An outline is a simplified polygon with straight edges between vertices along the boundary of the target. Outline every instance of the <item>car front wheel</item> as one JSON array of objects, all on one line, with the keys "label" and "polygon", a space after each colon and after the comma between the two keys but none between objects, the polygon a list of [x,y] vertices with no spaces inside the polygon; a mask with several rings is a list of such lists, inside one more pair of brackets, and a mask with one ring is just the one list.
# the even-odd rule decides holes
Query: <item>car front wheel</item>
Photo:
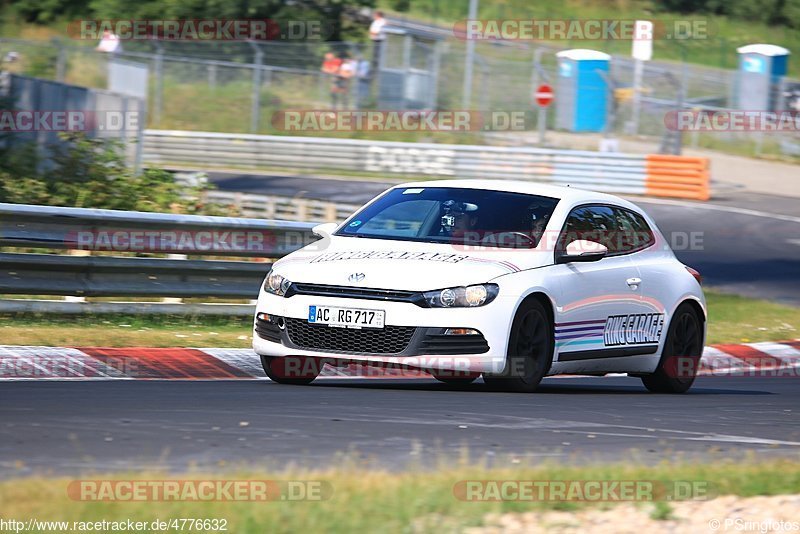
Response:
[{"label": "car front wheel", "polygon": [[492,389],[520,392],[533,392],[550,369],[553,355],[553,327],[542,304],[535,300],[528,300],[521,305],[512,324],[504,371],[498,374],[484,373],[484,381]]},{"label": "car front wheel", "polygon": [[455,386],[463,386],[473,383],[480,375],[480,373],[450,372],[432,372],[433,377],[439,381],[448,385]]},{"label": "car front wheel", "polygon": [[267,377],[280,384],[295,385],[306,385],[311,383],[320,373],[323,362],[316,358],[297,356],[274,357],[261,355],[261,362]]}]

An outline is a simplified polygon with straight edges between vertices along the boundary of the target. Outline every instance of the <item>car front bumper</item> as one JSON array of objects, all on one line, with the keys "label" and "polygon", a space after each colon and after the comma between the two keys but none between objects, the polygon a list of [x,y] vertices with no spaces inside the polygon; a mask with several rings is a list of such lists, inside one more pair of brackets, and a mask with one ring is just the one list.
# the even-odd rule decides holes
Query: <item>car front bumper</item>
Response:
[{"label": "car front bumper", "polygon": [[[269,316],[254,320],[253,347],[259,355],[276,356],[308,356],[369,363],[398,365],[429,370],[484,372],[497,372],[504,367],[508,334],[510,329],[509,318],[513,316],[515,301],[501,296],[484,306],[473,308],[422,308],[412,303],[306,295],[296,295],[286,298],[267,293],[262,290],[257,305],[257,317],[264,313]],[[350,329],[311,325],[307,322],[309,306],[332,306],[384,310],[386,326],[382,329]],[[480,335],[445,335],[445,331],[451,328],[475,329]]]}]

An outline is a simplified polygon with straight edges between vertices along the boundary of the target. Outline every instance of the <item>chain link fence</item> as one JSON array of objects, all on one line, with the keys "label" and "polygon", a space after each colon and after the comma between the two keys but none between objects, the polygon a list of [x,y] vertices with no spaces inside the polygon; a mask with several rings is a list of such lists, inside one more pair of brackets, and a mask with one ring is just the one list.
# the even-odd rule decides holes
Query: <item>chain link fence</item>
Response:
[{"label": "chain link fence", "polygon": [[[237,42],[125,41],[119,57],[147,64],[150,68],[148,108],[148,128],[272,134],[279,133],[270,122],[275,112],[290,109],[331,109],[333,77],[320,71],[326,52],[357,60],[371,58],[371,44],[342,42]],[[665,127],[665,114],[679,109],[735,110],[738,71],[681,62],[646,61],[636,122],[632,94],[634,62],[629,56],[613,55],[607,83],[613,87],[605,136],[636,136],[666,150],[670,136],[676,136]],[[538,43],[478,41],[475,48],[472,96],[467,108],[485,111],[529,111],[538,109],[533,100],[536,85],[545,82],[555,85],[558,70],[555,53],[570,46],[571,42],[558,47]],[[89,43],[63,42],[36,42],[0,39],[0,58],[13,49],[21,58],[11,69],[26,74],[89,87],[107,87],[109,55],[95,51]],[[432,48],[415,44],[410,55],[413,69],[417,64],[435,68],[435,108],[449,110],[465,108],[462,99],[466,53],[465,42],[451,37],[436,44],[436,61],[432,61]],[[795,133],[727,132],[694,132],[683,135],[683,146],[714,148],[747,155],[800,155],[800,140]],[[681,43],[683,56],[688,58],[720,48],[720,64],[734,63],[736,42]],[[375,83],[367,82],[368,96],[364,97],[364,81],[353,77],[346,86],[345,107],[375,108]],[[784,78],[778,88],[778,109],[790,109],[793,90],[800,94],[800,81]],[[619,42],[583,42],[575,46],[618,52]],[[555,127],[554,112],[548,113],[548,128]],[[394,51],[385,53],[386,61],[397,61]]]}]

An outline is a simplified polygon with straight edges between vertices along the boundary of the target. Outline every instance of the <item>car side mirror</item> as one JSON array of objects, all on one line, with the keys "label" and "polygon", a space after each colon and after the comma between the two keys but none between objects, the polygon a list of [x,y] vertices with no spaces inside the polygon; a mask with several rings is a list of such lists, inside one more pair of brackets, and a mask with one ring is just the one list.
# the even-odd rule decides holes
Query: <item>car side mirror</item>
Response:
[{"label": "car side mirror", "polygon": [[556,257],[556,264],[562,264],[576,262],[590,262],[597,261],[603,258],[607,255],[608,251],[607,247],[597,242],[585,240],[576,240],[568,244],[565,251],[559,253]]},{"label": "car side mirror", "polygon": [[336,223],[323,223],[313,227],[311,232],[315,235],[320,237],[324,239],[329,238],[339,225]]}]

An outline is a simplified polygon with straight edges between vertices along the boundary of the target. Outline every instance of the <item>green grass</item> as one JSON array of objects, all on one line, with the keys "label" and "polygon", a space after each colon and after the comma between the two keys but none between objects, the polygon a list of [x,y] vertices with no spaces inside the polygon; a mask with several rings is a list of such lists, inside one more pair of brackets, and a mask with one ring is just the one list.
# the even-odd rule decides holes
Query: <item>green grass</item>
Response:
[{"label": "green grass", "polygon": [[[0,316],[0,338],[4,344],[19,345],[128,347],[133,346],[168,347],[214,347],[247,348],[252,344],[250,317],[180,316],[63,316],[18,314]],[[800,309],[766,301],[730,295],[707,289],[706,294],[709,309],[708,344],[790,340],[800,337]]]},{"label": "green grass", "polygon": [[[645,0],[543,0],[535,2],[524,0],[505,0],[493,2],[480,2],[478,19],[588,20],[593,19],[607,20],[611,19],[624,20],[644,19],[664,23],[699,20],[707,21],[707,38],[683,41],[659,39],[654,41],[653,60],[680,61],[685,55],[687,62],[735,70],[738,62],[736,48],[745,44],[768,43],[783,46],[794,52],[789,58],[789,73],[796,77],[800,71],[800,31],[782,26],[775,27],[749,20],[741,20],[715,15],[667,13],[654,12],[652,2]],[[450,28],[456,21],[467,19],[467,2],[460,0],[416,0],[410,3],[410,11],[399,15],[436,23]],[[631,41],[586,41],[561,41],[549,43],[570,48],[592,48],[610,53],[630,56]],[[395,0],[378,0],[378,5],[391,14]]]},{"label": "green grass", "polygon": [[247,317],[203,316],[127,316],[111,315],[63,316],[22,314],[0,316],[0,337],[2,344],[17,345],[130,347],[138,346],[157,347],[230,347],[249,348],[252,342],[252,319]]},{"label": "green grass", "polygon": [[708,344],[789,340],[800,337],[800,308],[783,305],[764,300],[753,299],[706,290],[709,311],[708,324]]},{"label": "green grass", "polygon": [[[467,480],[553,480],[576,481],[602,480],[675,482],[692,481],[707,484],[710,495],[734,495],[745,496],[795,494],[800,486],[800,463],[788,459],[759,463],[752,457],[749,462],[718,461],[706,464],[666,464],[655,466],[621,464],[572,467],[556,465],[522,466],[511,469],[488,469],[463,462],[446,467],[395,472],[362,469],[343,460],[337,468],[308,471],[288,468],[261,472],[229,470],[212,474],[194,472],[183,477],[192,479],[325,481],[330,485],[330,498],[312,502],[95,502],[70,500],[66,494],[70,478],[28,478],[0,482],[0,497],[3,518],[73,521],[122,520],[149,521],[173,518],[215,518],[228,520],[228,531],[238,533],[287,532],[452,532],[483,524],[486,514],[530,511],[557,510],[569,511],[591,506],[610,507],[614,505],[569,502],[466,502],[454,496],[454,484]],[[96,474],[86,475],[83,479],[132,479],[159,480],[181,478],[173,474],[136,472],[108,476]],[[657,519],[668,519],[670,507],[661,501],[640,503]]]}]

